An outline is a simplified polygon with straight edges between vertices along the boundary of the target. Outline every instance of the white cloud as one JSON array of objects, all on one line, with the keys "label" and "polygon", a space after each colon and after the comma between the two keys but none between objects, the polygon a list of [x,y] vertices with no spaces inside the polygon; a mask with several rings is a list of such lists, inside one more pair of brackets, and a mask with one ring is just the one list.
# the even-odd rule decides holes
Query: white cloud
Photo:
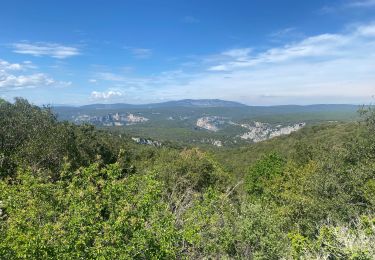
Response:
[{"label": "white cloud", "polygon": [[351,27],[340,33],[327,33],[305,37],[298,41],[292,41],[286,44],[260,51],[252,47],[227,49],[214,54],[200,57],[194,56],[194,66],[168,71],[146,77],[139,77],[133,76],[128,73],[110,73],[106,72],[95,74],[95,79],[111,81],[115,89],[102,92],[96,91],[91,94],[91,99],[108,101],[113,100],[123,101],[126,92],[126,102],[135,103],[143,103],[186,98],[217,98],[240,101],[252,105],[299,104],[324,103],[362,103],[371,102],[371,98],[375,93],[375,37],[373,33],[374,23],[369,23]]},{"label": "white cloud", "polygon": [[210,71],[220,71],[218,72],[223,71],[227,71],[230,69],[224,64],[220,64],[222,65],[216,65],[212,66],[209,68],[207,69]]},{"label": "white cloud", "polygon": [[337,55],[340,47],[345,45],[349,39],[343,35],[335,34],[321,34],[313,37],[309,37],[299,42],[286,45],[282,47],[274,48],[265,51],[253,56],[248,55],[245,51],[240,52],[236,49],[225,53],[241,53],[241,57],[233,56],[234,59],[225,62],[221,64],[210,67],[209,70],[216,71],[229,71],[233,69],[256,66],[262,64],[277,63],[291,60],[301,58],[305,59],[311,57],[327,57]]},{"label": "white cloud", "polygon": [[13,64],[6,61],[0,59],[0,71],[3,70],[3,71],[8,70],[20,70],[22,69],[22,65],[18,63],[13,63]]},{"label": "white cloud", "polygon": [[239,49],[234,49],[228,50],[222,53],[223,55],[228,56],[234,58],[238,59],[236,60],[241,60],[247,57],[249,57],[248,56],[252,49],[250,48],[241,48]]},{"label": "white cloud", "polygon": [[31,43],[25,42],[16,43],[12,44],[13,52],[22,54],[26,54],[36,56],[47,56],[55,58],[62,59],[78,55],[80,54],[80,50],[75,47],[67,46],[55,43],[47,43],[43,42]]},{"label": "white cloud", "polygon": [[0,71],[19,71],[29,69],[33,69],[38,68],[30,61],[25,61],[21,63],[11,63],[7,61],[0,59]]},{"label": "white cloud", "polygon": [[375,23],[372,24],[359,26],[357,30],[358,33],[362,36],[371,37],[375,37]]},{"label": "white cloud", "polygon": [[[230,60],[224,59],[224,61],[211,64],[209,68],[214,74],[207,73],[194,78],[184,87],[184,91],[192,96],[209,97],[213,93],[217,93],[215,97],[222,98],[230,98],[248,103],[269,104],[280,102],[297,103],[302,102],[315,103],[321,100],[331,100],[328,102],[353,102],[353,100],[369,100],[375,92],[375,55],[373,51],[375,47],[375,24],[360,25],[348,33],[336,34],[323,34],[305,38],[299,41],[251,55],[241,56],[241,62],[235,56]],[[235,48],[233,53],[238,53]]]},{"label": "white cloud", "polygon": [[28,88],[32,88],[44,86],[50,86],[56,83],[53,79],[42,73],[38,73],[29,75],[20,75],[18,76],[10,74],[0,72],[0,89],[10,89],[15,90]]},{"label": "white cloud", "polygon": [[134,98],[134,102],[145,102],[164,99],[199,98],[217,98],[237,100],[250,104],[265,105],[296,103],[302,104],[311,103],[346,103],[367,102],[375,92],[375,36],[373,32],[373,23],[356,26],[346,33],[323,34],[307,37],[301,40],[259,52],[252,48],[230,49],[201,59],[200,67],[195,67],[193,71],[179,71],[163,73],[152,77],[140,78],[128,78],[123,82],[125,87],[136,86],[134,90],[127,92],[127,97]]},{"label": "white cloud", "polygon": [[102,92],[97,91],[93,91],[91,94],[91,99],[96,100],[109,100],[115,98],[122,97],[123,95],[123,93],[119,91],[113,90],[110,90]]},{"label": "white cloud", "polygon": [[38,87],[49,86],[62,87],[71,85],[71,82],[56,81],[49,76],[43,73],[39,73],[23,74],[29,69],[33,69],[37,68],[29,61],[27,61],[20,63],[11,63],[7,61],[0,59],[0,91],[18,90],[28,88],[34,88]]}]

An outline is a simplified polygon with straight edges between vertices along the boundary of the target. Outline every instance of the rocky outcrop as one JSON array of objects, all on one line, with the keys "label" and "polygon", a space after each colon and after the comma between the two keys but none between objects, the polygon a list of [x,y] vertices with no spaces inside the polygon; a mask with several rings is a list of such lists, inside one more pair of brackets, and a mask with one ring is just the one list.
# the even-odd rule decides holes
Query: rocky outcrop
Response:
[{"label": "rocky outcrop", "polygon": [[121,126],[147,122],[149,119],[141,116],[135,115],[131,113],[123,114],[116,113],[114,114],[109,114],[102,116],[95,116],[85,115],[87,114],[80,115],[74,118],[75,123],[88,123],[96,125],[111,126]]},{"label": "rocky outcrop", "polygon": [[132,137],[132,140],[139,144],[148,145],[159,147],[162,146],[161,142],[155,141],[148,139],[136,137]]},{"label": "rocky outcrop", "polygon": [[252,140],[254,142],[258,142],[262,141],[279,136],[283,135],[287,135],[293,132],[297,131],[305,126],[305,122],[294,124],[295,125],[284,126],[280,125],[274,126],[274,127],[269,124],[260,122],[253,122],[253,124],[241,124],[241,126],[249,130],[249,131],[239,136],[242,139],[248,140]]},{"label": "rocky outcrop", "polygon": [[206,117],[202,117],[197,120],[196,125],[197,127],[205,129],[210,131],[214,131],[215,132],[219,130],[219,126],[224,124],[225,122],[224,118],[215,116],[208,116]]}]

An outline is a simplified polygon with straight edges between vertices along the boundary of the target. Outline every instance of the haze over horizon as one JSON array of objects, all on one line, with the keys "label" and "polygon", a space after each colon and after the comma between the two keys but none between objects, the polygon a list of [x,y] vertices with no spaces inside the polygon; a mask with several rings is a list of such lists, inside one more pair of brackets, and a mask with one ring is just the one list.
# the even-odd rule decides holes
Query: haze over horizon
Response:
[{"label": "haze over horizon", "polygon": [[101,1],[79,2],[70,0],[61,2],[16,0],[3,2],[0,9],[0,97],[10,101],[15,97],[23,97],[37,104],[57,104],[80,105],[99,103],[118,103],[141,104],[186,99],[220,99],[240,102],[247,105],[324,104],[367,104],[374,101],[375,87],[375,0],[296,1],[196,1]]}]

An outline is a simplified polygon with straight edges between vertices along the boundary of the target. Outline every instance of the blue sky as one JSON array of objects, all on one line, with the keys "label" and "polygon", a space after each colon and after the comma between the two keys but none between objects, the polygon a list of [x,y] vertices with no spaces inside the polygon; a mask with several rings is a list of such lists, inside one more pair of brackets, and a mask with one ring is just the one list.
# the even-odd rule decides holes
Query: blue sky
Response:
[{"label": "blue sky", "polygon": [[267,0],[215,0],[170,0],[98,1],[5,0],[0,2],[0,97],[11,100],[15,97],[24,97],[37,104],[69,104],[76,105],[94,103],[144,103],[191,98],[216,98],[238,101],[252,105],[335,103],[352,103],[359,104],[373,102],[375,93],[375,0],[339,0],[335,1]]}]

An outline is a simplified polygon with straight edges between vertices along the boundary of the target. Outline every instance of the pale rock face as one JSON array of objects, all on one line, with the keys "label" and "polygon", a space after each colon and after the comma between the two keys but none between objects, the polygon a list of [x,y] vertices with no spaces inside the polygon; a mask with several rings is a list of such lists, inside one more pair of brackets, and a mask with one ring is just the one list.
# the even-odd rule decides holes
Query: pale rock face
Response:
[{"label": "pale rock face", "polygon": [[129,114],[126,118],[128,122],[135,123],[139,123],[148,121],[149,119],[144,117],[138,116],[131,114]]},{"label": "pale rock face", "polygon": [[159,141],[155,141],[147,139],[136,137],[132,137],[132,140],[137,143],[140,144],[153,146],[158,147],[162,146],[162,145]]},{"label": "pale rock face", "polygon": [[75,122],[86,122],[90,120],[92,118],[88,115],[80,115],[75,118]]},{"label": "pale rock face", "polygon": [[114,120],[119,121],[120,121],[120,117],[119,113],[116,113],[113,117]]},{"label": "pale rock face", "polygon": [[248,129],[249,131],[239,136],[241,138],[247,140],[251,140],[254,142],[258,142],[262,141],[279,136],[283,135],[287,135],[293,132],[297,131],[305,126],[305,123],[299,123],[289,126],[282,127],[282,125],[278,125],[274,127],[266,123],[256,122],[254,122],[253,125],[247,124],[241,124],[241,126]]},{"label": "pale rock face", "polygon": [[222,147],[223,146],[221,141],[219,140],[215,140],[215,142],[214,140],[212,144],[218,147]]},{"label": "pale rock face", "polygon": [[130,113],[128,114],[122,114],[117,113],[113,114],[109,114],[102,116],[98,116],[80,115],[76,117],[75,117],[74,121],[77,123],[90,123],[95,125],[112,126],[121,126],[129,124],[133,124],[146,122],[150,119],[144,117],[135,115]]},{"label": "pale rock face", "polygon": [[207,117],[203,117],[205,118],[199,118],[196,123],[196,127],[197,126],[204,129],[211,131],[215,131],[214,132],[218,131],[218,128],[213,124],[212,123]]},{"label": "pale rock face", "polygon": [[213,145],[218,147],[222,147],[223,145],[222,141],[220,140],[218,140],[210,138],[203,138],[199,140],[194,139],[191,141],[196,142],[198,142],[202,144],[208,144]]},{"label": "pale rock face", "polygon": [[196,125],[196,126],[210,131],[214,131],[215,132],[219,130],[219,127],[217,126],[224,124],[225,122],[223,119],[223,118],[215,116],[210,116],[206,117],[202,117],[197,120]]},{"label": "pale rock face", "polygon": [[250,131],[245,133],[239,137],[242,137],[240,138],[247,140],[249,139],[255,142],[258,142],[263,141],[268,139],[269,131],[269,129],[268,129],[253,127],[254,128],[249,128]]},{"label": "pale rock face", "polygon": [[278,136],[291,134],[293,132],[297,131],[305,126],[305,123],[298,123],[300,124],[291,125],[293,126],[288,126],[280,128],[279,129],[275,131],[270,134],[270,138],[276,137]]}]

